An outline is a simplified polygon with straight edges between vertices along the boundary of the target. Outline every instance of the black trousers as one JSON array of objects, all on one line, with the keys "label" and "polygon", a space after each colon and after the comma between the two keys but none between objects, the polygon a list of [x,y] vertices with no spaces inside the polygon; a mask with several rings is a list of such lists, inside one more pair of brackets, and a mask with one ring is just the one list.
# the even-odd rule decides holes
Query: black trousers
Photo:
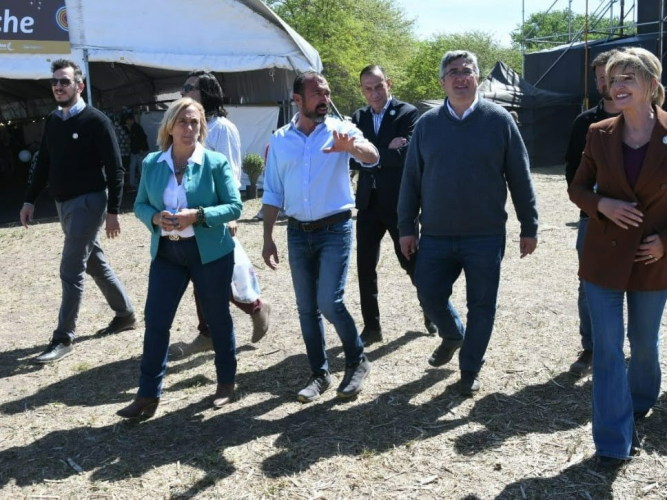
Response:
[{"label": "black trousers", "polygon": [[357,242],[357,262],[361,309],[365,327],[371,329],[380,329],[380,315],[378,301],[378,284],[376,268],[379,260],[382,239],[388,231],[393,243],[395,253],[402,268],[406,271],[414,285],[414,270],[416,259],[414,254],[409,261],[401,253],[399,238],[396,204],[390,205],[385,203],[381,203],[374,189],[367,208],[359,210],[357,214],[356,234]]}]

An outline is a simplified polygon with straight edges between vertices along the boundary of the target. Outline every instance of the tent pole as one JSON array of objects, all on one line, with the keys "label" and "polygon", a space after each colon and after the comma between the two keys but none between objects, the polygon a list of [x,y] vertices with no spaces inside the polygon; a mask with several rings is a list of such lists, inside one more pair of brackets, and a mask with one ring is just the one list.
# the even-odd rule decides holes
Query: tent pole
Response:
[{"label": "tent pole", "polygon": [[522,0],[522,15],[521,34],[522,32],[521,41],[521,76],[525,78],[525,61],[524,63],[525,55],[525,34],[526,36],[525,29],[525,0]]},{"label": "tent pole", "polygon": [[86,86],[87,94],[87,104],[93,107],[92,94],[92,89],[91,78],[88,61],[88,53],[87,49],[83,49],[83,56],[84,70],[86,77],[87,82]]}]

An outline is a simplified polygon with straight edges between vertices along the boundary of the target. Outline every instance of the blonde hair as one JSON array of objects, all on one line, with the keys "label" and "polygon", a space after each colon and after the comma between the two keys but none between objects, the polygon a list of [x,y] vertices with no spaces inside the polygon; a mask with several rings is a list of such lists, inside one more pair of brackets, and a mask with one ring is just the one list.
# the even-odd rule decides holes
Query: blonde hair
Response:
[{"label": "blonde hair", "polygon": [[611,88],[611,72],[617,68],[630,68],[634,71],[636,79],[643,82],[646,88],[645,97],[654,105],[661,107],[665,100],[665,90],[663,86],[660,82],[662,70],[662,66],[658,58],[653,54],[647,50],[639,47],[628,47],[623,50],[615,53],[611,56],[605,67],[605,78],[608,88]]},{"label": "blonde hair", "polygon": [[178,116],[182,110],[190,106],[195,107],[199,113],[200,117],[200,131],[198,141],[204,146],[207,135],[207,123],[204,109],[200,103],[188,97],[183,97],[173,102],[165,112],[159,127],[157,138],[157,144],[162,152],[166,152],[173,143],[173,138],[171,134]]}]

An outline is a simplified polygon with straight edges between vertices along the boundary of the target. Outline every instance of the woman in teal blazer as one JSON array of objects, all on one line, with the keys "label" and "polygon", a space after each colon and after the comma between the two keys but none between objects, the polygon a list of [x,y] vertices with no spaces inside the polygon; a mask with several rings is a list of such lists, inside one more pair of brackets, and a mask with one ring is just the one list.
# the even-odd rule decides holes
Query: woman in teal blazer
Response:
[{"label": "woman in teal blazer", "polygon": [[188,97],[174,102],[165,113],[158,134],[158,141],[161,151],[149,155],[143,162],[143,170],[134,208],[136,215],[151,231],[151,262],[145,313],[145,337],[138,394],[134,402],[116,413],[123,418],[147,418],[153,416],[158,405],[167,364],[170,329],[180,300],[190,280],[196,287],[213,342],[218,385],[213,404],[219,407],[233,400],[236,368],[235,336],[229,308],[229,293],[234,264],[233,250],[234,244],[226,224],[239,218],[243,204],[229,163],[222,154],[205,150],[203,146],[207,132],[205,114],[200,104]]}]

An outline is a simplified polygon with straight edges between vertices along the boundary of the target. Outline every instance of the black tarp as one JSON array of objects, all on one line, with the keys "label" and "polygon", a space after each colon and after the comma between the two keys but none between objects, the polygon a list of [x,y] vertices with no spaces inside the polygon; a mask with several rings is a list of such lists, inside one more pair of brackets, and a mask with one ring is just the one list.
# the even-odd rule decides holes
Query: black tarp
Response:
[{"label": "black tarp", "polygon": [[[509,111],[516,111],[519,117],[521,133],[529,154],[531,167],[549,166],[563,164],[570,129],[574,119],[580,111],[580,101],[579,96],[537,89],[504,63],[499,61],[488,76],[480,84],[478,91],[483,97],[504,107]],[[443,104],[443,100],[420,101],[417,105],[421,112]]]}]

